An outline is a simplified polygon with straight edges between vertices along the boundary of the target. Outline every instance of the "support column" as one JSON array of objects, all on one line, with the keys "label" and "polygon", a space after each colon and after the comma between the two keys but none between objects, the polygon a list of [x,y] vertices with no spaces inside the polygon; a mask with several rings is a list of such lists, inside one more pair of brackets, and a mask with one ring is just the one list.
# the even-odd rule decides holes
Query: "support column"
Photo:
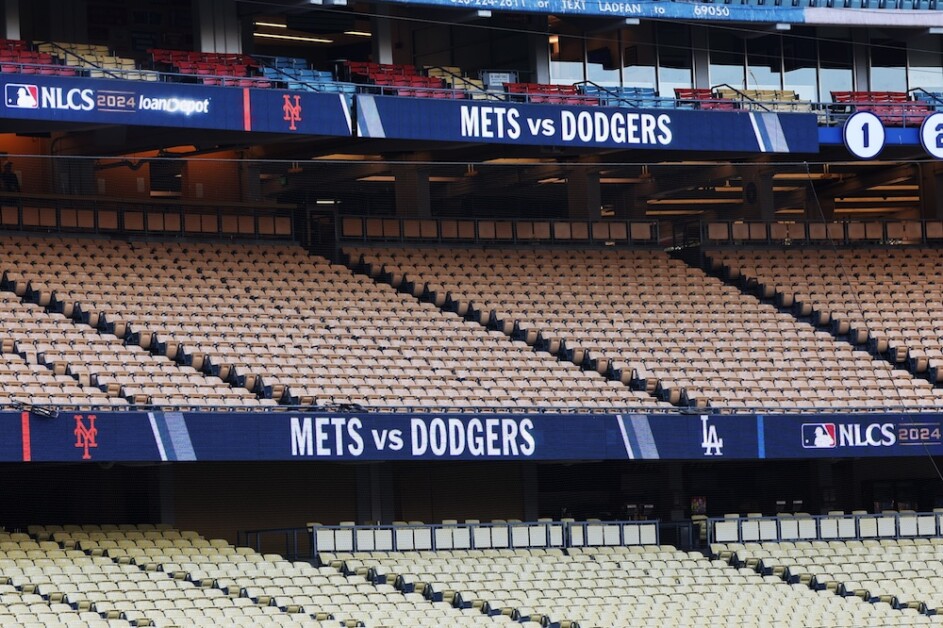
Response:
[{"label": "support column", "polygon": [[[531,57],[532,59],[531,70],[534,83],[547,84],[551,82],[550,69],[550,54],[548,38],[546,35],[539,34],[530,36]],[[525,77],[519,77],[519,80],[525,80]]]},{"label": "support column", "polygon": [[775,207],[773,191],[773,173],[763,168],[741,168],[742,187],[743,217],[771,221],[775,219]]},{"label": "support column", "polygon": [[920,217],[926,219],[938,219],[943,218],[943,172],[937,162],[922,162],[917,165],[919,169]]},{"label": "support column", "polygon": [[419,166],[403,165],[391,167],[395,180],[396,214],[400,216],[421,217],[431,217],[429,174],[427,169]]},{"label": "support column", "polygon": [[200,52],[233,53],[242,53],[241,31],[235,0],[197,0],[194,4],[197,46]]},{"label": "support column", "polygon": [[4,0],[3,5],[3,37],[7,39],[21,39],[20,20],[20,13],[19,0]]},{"label": "support column", "polygon": [[387,17],[383,17],[389,15],[389,7],[383,3],[376,5],[376,10],[377,16],[374,21],[372,44],[373,61],[377,63],[388,64],[393,64],[393,46],[392,25],[391,20]]},{"label": "support column", "polygon": [[356,466],[357,508],[357,516],[358,522],[370,522],[391,523],[394,517],[393,498],[394,493],[392,479],[389,472],[383,473],[384,469],[388,470],[388,466],[380,463],[373,463]]},{"label": "support column", "polygon": [[[692,49],[699,52],[694,55],[694,87],[703,89],[710,88],[709,63],[708,54],[705,52],[709,50],[708,32],[706,28],[696,26],[691,29],[692,44]],[[662,96],[673,96],[673,94],[662,94]]]},{"label": "support column", "polygon": [[522,517],[524,521],[536,521],[539,516],[539,487],[537,469],[537,465],[533,462],[526,461],[521,464],[521,476],[524,511]]},{"label": "support column", "polygon": [[567,181],[568,217],[576,219],[598,220],[601,216],[601,192],[598,172],[582,168],[574,168],[567,173]]}]

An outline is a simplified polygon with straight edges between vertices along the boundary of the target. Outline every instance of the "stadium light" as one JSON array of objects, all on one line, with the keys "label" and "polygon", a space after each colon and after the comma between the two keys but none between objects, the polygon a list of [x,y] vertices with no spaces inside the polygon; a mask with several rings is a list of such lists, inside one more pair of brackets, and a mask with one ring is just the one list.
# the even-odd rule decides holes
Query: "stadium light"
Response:
[{"label": "stadium light", "polygon": [[333,40],[313,37],[306,36],[288,35],[269,33],[261,33],[255,32],[254,37],[273,39],[317,43],[323,43],[328,44],[333,43]]}]

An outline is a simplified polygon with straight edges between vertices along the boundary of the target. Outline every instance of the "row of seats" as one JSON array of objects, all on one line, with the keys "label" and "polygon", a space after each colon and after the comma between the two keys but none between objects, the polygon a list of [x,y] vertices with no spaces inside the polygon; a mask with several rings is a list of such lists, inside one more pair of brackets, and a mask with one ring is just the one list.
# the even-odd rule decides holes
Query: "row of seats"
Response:
[{"label": "row of seats", "polygon": [[731,544],[715,544],[711,552],[731,554],[735,563],[749,566],[764,573],[778,572],[789,579],[806,583],[810,586],[857,596],[870,601],[883,601],[897,606],[932,612],[943,610],[943,575],[943,539],[937,538],[793,542]]},{"label": "row of seats", "polygon": [[527,102],[536,103],[594,106],[600,104],[599,98],[580,94],[576,86],[572,85],[550,84],[519,82],[510,82],[503,85],[512,100],[519,99]]},{"label": "row of seats", "polygon": [[[931,614],[938,600],[943,543],[939,539],[713,545],[712,558],[666,545],[533,549],[320,553],[317,563],[293,561],[165,525],[29,526],[26,532],[0,532],[0,623],[36,626],[90,625],[178,627],[207,624],[272,626],[360,626],[366,628],[509,625],[529,628],[552,625],[564,627],[683,626],[910,626],[943,624],[943,614]],[[866,584],[873,589],[851,588]]]},{"label": "row of seats", "polygon": [[129,80],[143,80],[156,81],[160,78],[157,73],[138,70],[134,58],[120,57],[112,53],[107,46],[101,45],[64,42],[45,42],[37,46],[38,52],[54,57],[59,63],[78,69],[72,73],[80,72],[84,75],[94,78],[119,78]]},{"label": "row of seats", "polygon": [[461,607],[485,609],[538,625],[585,626],[699,626],[703,625],[876,626],[930,624],[934,619],[916,611],[905,613],[884,604],[818,592],[802,584],[790,584],[778,576],[760,574],[749,568],[734,568],[725,560],[706,558],[698,552],[686,552],[663,546],[589,548],[563,550],[456,550],[449,552],[352,553],[322,554],[321,561],[343,568],[346,573],[372,573],[395,583],[401,591],[421,591]]},{"label": "row of seats", "polygon": [[[48,373],[132,403],[189,407],[212,405],[255,406],[279,401],[295,404],[355,404],[375,408],[420,408],[431,411],[526,408],[586,409],[665,406],[649,395],[534,350],[526,343],[461,318],[313,255],[294,245],[266,246],[221,244],[135,243],[89,239],[10,237],[0,241],[4,289],[14,312],[6,331],[11,360],[39,365]],[[39,389],[14,390],[29,400]]]},{"label": "row of seats", "polygon": [[847,106],[851,110],[858,112],[864,111],[874,113],[886,126],[918,126],[934,109],[923,100],[917,99],[911,100],[906,92],[852,91],[833,91],[831,94],[833,102]]},{"label": "row of seats", "polygon": [[941,250],[928,248],[903,248],[899,249],[815,249],[811,256],[808,250],[718,251],[710,255],[712,261],[726,267],[728,272],[756,283],[763,294],[800,315],[811,317],[816,324],[827,326],[834,332],[889,358],[896,364],[907,365],[915,372],[927,376],[935,383],[943,380],[943,340],[936,329],[943,312],[943,294],[940,290],[941,276],[934,261],[941,259]]},{"label": "row of seats", "polygon": [[352,260],[363,260],[370,275],[412,287],[412,292],[461,313],[470,312],[505,333],[647,391],[670,403],[705,407],[826,408],[937,407],[943,403],[943,393],[921,379],[837,341],[829,332],[820,330],[662,252],[643,250],[586,250],[538,251],[517,249],[369,248],[348,250]]}]

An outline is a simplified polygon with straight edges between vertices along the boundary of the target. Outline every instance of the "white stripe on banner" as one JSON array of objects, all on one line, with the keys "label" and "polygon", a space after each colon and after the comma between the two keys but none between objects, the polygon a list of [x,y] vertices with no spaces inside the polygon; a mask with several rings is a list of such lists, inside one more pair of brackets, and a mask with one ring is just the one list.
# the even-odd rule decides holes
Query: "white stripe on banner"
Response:
[{"label": "white stripe on banner", "polygon": [[345,116],[348,133],[352,133],[352,122],[351,118],[350,107],[344,94],[338,94],[341,104],[341,108]]},{"label": "white stripe on banner", "polygon": [[148,413],[149,420],[161,460],[166,461],[168,460],[165,449],[156,420],[155,413]]},{"label": "white stripe on banner", "polygon": [[640,457],[643,459],[659,459],[659,455],[656,442],[652,432],[649,417],[642,414],[632,414],[630,419],[638,445]]},{"label": "white stripe on banner", "polygon": [[165,423],[172,447],[174,460],[181,461],[194,461],[196,458],[184,416],[181,412],[169,412],[163,414],[163,419]]},{"label": "white stripe on banner", "polygon": [[[385,132],[376,105],[373,95],[358,95],[357,101],[358,131],[359,136],[364,137],[385,138]],[[361,121],[365,127],[361,127]]]},{"label": "white stripe on banner", "polygon": [[773,152],[789,152],[789,148],[784,133],[780,116],[775,113],[765,113],[759,114],[761,122],[765,128],[769,149]]},{"label": "white stripe on banner", "polygon": [[758,126],[755,114],[751,112],[748,115],[750,121],[755,135],[760,152],[767,152],[768,150],[763,138],[762,134]]},{"label": "white stripe on banner", "polygon": [[622,415],[616,415],[616,417],[621,433],[626,451],[629,459],[633,459],[635,458],[628,436]]}]

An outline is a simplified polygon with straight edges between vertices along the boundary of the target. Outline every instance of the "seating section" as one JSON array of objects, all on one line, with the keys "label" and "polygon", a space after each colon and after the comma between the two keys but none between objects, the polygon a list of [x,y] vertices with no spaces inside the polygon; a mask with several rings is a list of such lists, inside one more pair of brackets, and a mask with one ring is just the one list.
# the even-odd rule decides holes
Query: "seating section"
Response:
[{"label": "seating section", "polygon": [[601,105],[613,107],[662,108],[676,108],[676,99],[659,97],[654,88],[625,86],[621,87],[611,86],[601,87],[588,83],[581,86],[581,92],[585,95],[598,100]]},{"label": "seating section", "polygon": [[807,113],[813,110],[811,102],[800,100],[797,93],[792,90],[761,90],[753,89],[735,90],[727,88],[718,88],[717,95],[721,98],[738,102],[740,108],[763,111],[790,112],[796,112]]},{"label": "seating section", "polygon": [[815,328],[657,250],[591,250],[539,251],[515,249],[423,249],[367,248],[351,251],[353,260],[362,255],[366,262],[403,275],[444,306],[484,311],[497,328],[525,341],[631,383],[672,403],[706,406],[783,408],[793,410],[816,407],[844,411],[856,407],[878,408],[902,405],[902,390],[925,406],[943,406],[941,395],[910,375],[836,341],[830,333]]},{"label": "seating section", "polygon": [[504,87],[512,100],[534,103],[565,105],[595,106],[600,103],[598,98],[580,94],[576,86],[572,85],[544,84],[536,83],[517,82],[513,83],[504,83]]},{"label": "seating section", "polygon": [[943,111],[943,92],[935,91],[930,92],[922,90],[913,91],[914,98],[926,104],[930,108],[931,112]]},{"label": "seating section", "polygon": [[28,42],[21,40],[0,39],[0,72],[7,73],[36,74],[52,76],[72,76],[76,74],[76,70],[56,62],[52,55],[42,50],[33,50]]},{"label": "seating section", "polygon": [[356,94],[356,84],[336,81],[332,72],[312,69],[305,59],[279,56],[277,57],[254,57],[262,64],[261,68],[262,76],[276,84],[283,84],[287,89],[335,93],[342,93],[348,95]]},{"label": "seating section", "polygon": [[403,626],[595,626],[601,628],[722,625],[733,626],[906,626],[942,624],[943,614],[932,614],[940,604],[942,545],[939,538],[891,541],[797,542],[712,545],[713,559],[668,545],[618,546],[557,549],[507,549],[393,552],[320,553],[317,563],[295,561],[162,524],[29,526],[26,532],[0,532],[0,625],[115,627],[135,626],[178,627],[205,625],[393,628]]},{"label": "seating section", "polygon": [[553,550],[471,550],[444,552],[367,553],[322,555],[322,560],[335,564],[342,563],[348,572],[369,569],[397,582],[402,590],[418,589],[464,607],[500,614],[522,622],[524,626],[567,625],[610,627],[639,626],[767,625],[772,626],[877,626],[930,624],[930,617],[902,613],[887,604],[871,604],[860,598],[835,596],[831,591],[815,591],[802,584],[789,584],[776,575],[761,575],[748,568],[735,568],[722,559],[708,560],[699,553],[679,551],[671,546],[635,546]]},{"label": "seating section", "polygon": [[[718,252],[712,254],[712,260],[757,283],[763,293],[802,316],[810,316],[816,324],[826,326],[834,333],[909,368],[935,382],[943,381],[943,341],[936,329],[943,312],[943,296],[939,263],[943,255],[939,249],[900,248],[896,249],[819,249]],[[926,403],[926,389],[913,402],[920,404]],[[911,395],[912,391],[905,387],[900,390],[901,395]]]},{"label": "seating section", "polygon": [[454,66],[426,66],[425,70],[428,76],[441,79],[444,84],[453,89],[467,91],[472,99],[488,99],[489,97],[485,90],[483,80],[466,77],[461,68]]},{"label": "seating section", "polygon": [[906,92],[833,91],[831,95],[834,103],[844,106],[844,111],[848,113],[866,111],[873,113],[887,126],[919,126],[926,117],[933,112],[933,108],[922,100],[910,100]]},{"label": "seating section", "polygon": [[39,53],[50,55],[66,66],[77,68],[79,73],[94,78],[119,78],[129,80],[141,80],[158,81],[160,76],[156,73],[138,70],[135,59],[120,57],[111,53],[107,46],[99,45],[61,42],[46,42],[38,46]]},{"label": "seating section", "polygon": [[263,76],[259,76],[260,66],[258,62],[248,55],[232,53],[216,53],[155,49],[149,49],[155,69],[198,77],[198,81],[207,85],[266,88],[272,87],[272,81]]},{"label": "seating section", "polygon": [[711,551],[733,553],[738,564],[749,564],[764,572],[780,572],[790,579],[804,582],[811,586],[870,601],[902,607],[908,617],[914,618],[927,611],[938,613],[943,610],[943,538],[914,538],[910,539],[870,539],[861,540],[728,544],[717,544]]},{"label": "seating section", "polygon": [[416,66],[391,64],[382,64],[370,62],[359,62],[347,61],[343,65],[345,71],[355,82],[364,82],[381,87],[384,94],[422,98],[467,99],[467,94],[464,90],[447,89],[442,78],[435,76],[427,76],[420,74]]},{"label": "seating section", "polygon": [[52,346],[32,352],[58,369],[141,403],[178,406],[255,404],[253,392],[265,398],[261,403],[324,404],[356,404],[378,408],[420,408],[431,411],[466,408],[598,408],[656,406],[655,398],[533,350],[529,345],[462,319],[321,258],[310,256],[300,247],[169,243],[128,243],[111,240],[8,237],[0,243],[5,288],[82,321],[93,337],[99,328],[118,342],[126,338],[129,346],[115,351],[121,366],[93,361],[88,353],[103,352],[96,338],[48,341]]},{"label": "seating section", "polygon": [[697,109],[732,110],[737,108],[737,103],[731,99],[722,97],[709,88],[674,88],[678,108]]}]

